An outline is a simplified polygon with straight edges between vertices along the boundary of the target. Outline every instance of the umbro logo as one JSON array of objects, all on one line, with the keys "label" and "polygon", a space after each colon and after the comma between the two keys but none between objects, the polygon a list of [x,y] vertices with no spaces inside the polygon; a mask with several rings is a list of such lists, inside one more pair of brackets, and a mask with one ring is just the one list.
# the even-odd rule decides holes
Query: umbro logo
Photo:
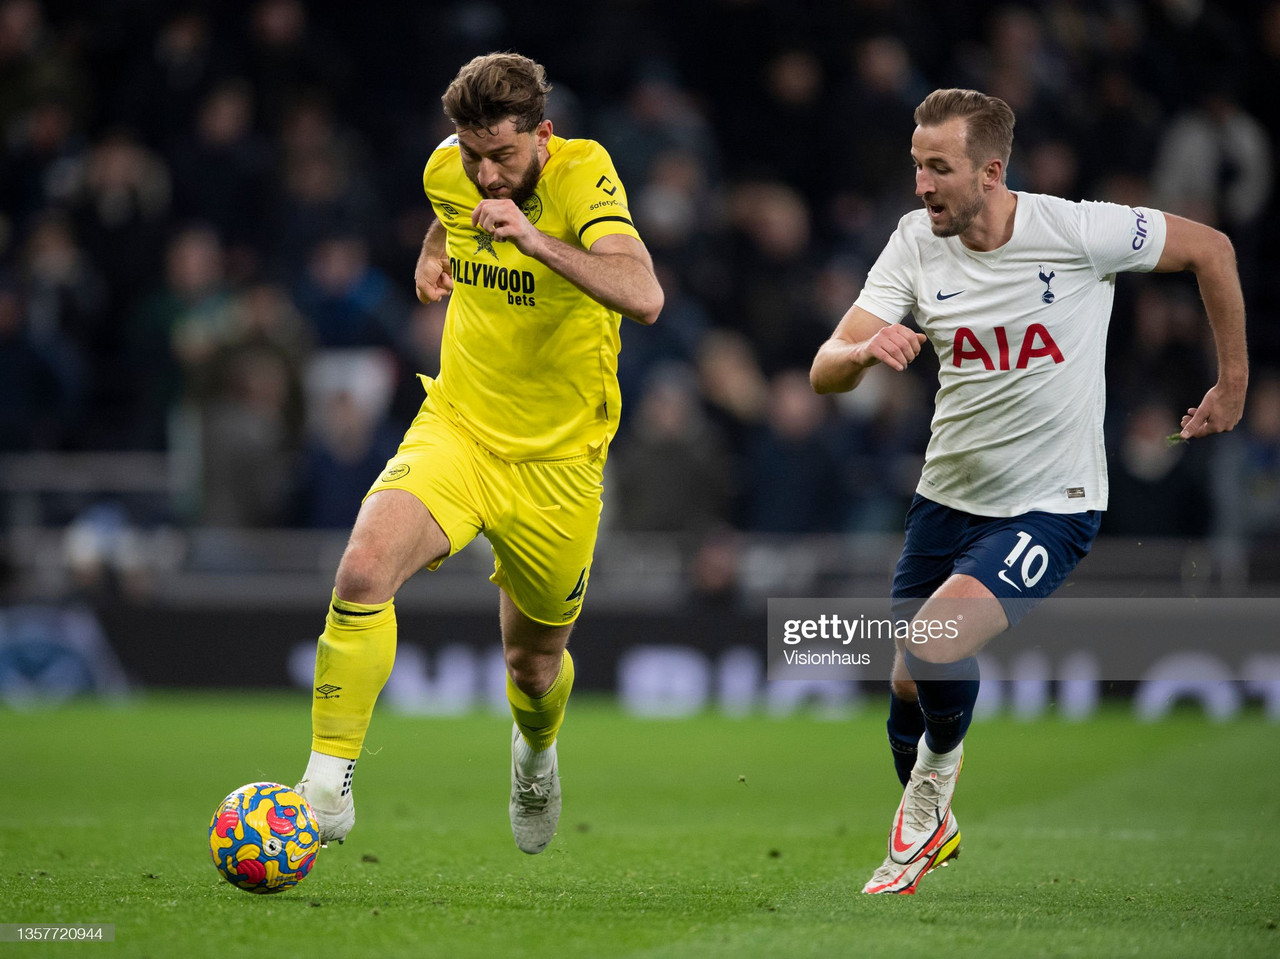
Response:
[{"label": "umbro logo", "polygon": [[945,294],[939,289],[936,294],[936,299],[939,301],[943,301],[959,295],[965,291],[963,290]]},{"label": "umbro logo", "polygon": [[314,688],[317,694],[317,698],[322,699],[341,698],[336,695],[342,687],[330,684],[324,684]]}]

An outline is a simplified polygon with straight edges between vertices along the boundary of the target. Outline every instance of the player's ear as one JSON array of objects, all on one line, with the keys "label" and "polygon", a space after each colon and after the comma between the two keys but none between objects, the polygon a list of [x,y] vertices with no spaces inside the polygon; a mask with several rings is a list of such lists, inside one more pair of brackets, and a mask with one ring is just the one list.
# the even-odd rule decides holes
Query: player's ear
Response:
[{"label": "player's ear", "polygon": [[549,119],[544,119],[536,126],[534,131],[537,145],[539,149],[546,146],[553,134],[552,121]]},{"label": "player's ear", "polygon": [[992,158],[986,164],[983,170],[983,187],[986,189],[993,189],[997,187],[1001,184],[1003,178],[1004,166],[1003,161],[997,158]]}]

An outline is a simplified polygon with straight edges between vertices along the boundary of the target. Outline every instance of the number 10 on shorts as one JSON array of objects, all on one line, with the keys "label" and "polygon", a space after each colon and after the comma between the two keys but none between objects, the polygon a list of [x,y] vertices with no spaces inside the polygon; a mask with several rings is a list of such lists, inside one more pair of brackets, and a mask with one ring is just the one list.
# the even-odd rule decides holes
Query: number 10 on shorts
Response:
[{"label": "number 10 on shorts", "polygon": [[[1027,588],[1032,588],[1039,582],[1047,569],[1049,560],[1047,550],[1040,544],[1031,545],[1033,536],[1024,531],[1016,531],[1017,543],[1004,559],[1004,565],[1012,571],[1021,557],[1020,573],[1023,585]],[[1006,575],[1002,569],[998,575],[1001,579],[1020,590],[1022,589]]]}]

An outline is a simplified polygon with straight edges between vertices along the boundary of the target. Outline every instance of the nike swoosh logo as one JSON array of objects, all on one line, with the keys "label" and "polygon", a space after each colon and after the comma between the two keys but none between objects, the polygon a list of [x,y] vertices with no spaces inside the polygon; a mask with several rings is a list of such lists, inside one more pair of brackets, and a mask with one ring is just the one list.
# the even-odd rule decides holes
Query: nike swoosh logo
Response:
[{"label": "nike swoosh logo", "polygon": [[1008,577],[1005,570],[1001,569],[998,573],[998,578],[1005,582],[1020,592],[1023,590]]},{"label": "nike swoosh logo", "polygon": [[944,295],[939,288],[936,295],[936,299],[940,301],[946,300],[965,292],[964,290],[958,291]]},{"label": "nike swoosh logo", "polygon": [[[894,851],[900,853],[905,853],[912,849],[913,845],[902,841],[902,811],[900,808],[891,837]],[[933,845],[937,844],[945,818],[945,814],[938,827],[921,846],[920,853],[928,852]]]}]

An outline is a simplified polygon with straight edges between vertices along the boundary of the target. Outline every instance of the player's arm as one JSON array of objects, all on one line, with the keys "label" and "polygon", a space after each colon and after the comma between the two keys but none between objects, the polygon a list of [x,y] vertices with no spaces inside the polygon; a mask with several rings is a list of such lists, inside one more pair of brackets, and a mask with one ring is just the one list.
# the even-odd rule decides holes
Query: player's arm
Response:
[{"label": "player's arm", "polygon": [[1189,408],[1181,421],[1183,440],[1230,430],[1241,420],[1248,380],[1248,363],[1245,329],[1245,309],[1233,245],[1224,234],[1204,224],[1166,213],[1166,240],[1161,256],[1155,268],[1156,272],[1190,271],[1195,274],[1215,342],[1218,368],[1218,380],[1198,406]]},{"label": "player's arm", "polygon": [[415,269],[415,286],[418,299],[424,303],[436,302],[453,291],[453,283],[446,245],[446,230],[438,219],[433,221],[424,238],[423,245]]},{"label": "player's arm", "polygon": [[919,353],[926,337],[899,324],[889,324],[855,304],[843,317],[832,335],[818,350],[810,371],[811,384],[817,393],[846,392],[857,386],[866,370],[877,363],[883,363],[897,371],[903,371]]},{"label": "player's arm", "polygon": [[496,240],[511,241],[524,254],[540,261],[607,308],[647,325],[655,322],[664,302],[664,294],[656,277],[649,252],[640,240],[626,234],[611,234],[599,237],[587,251],[565,243],[538,230],[510,199],[486,199],[476,206],[472,216],[472,225],[493,235]]}]

